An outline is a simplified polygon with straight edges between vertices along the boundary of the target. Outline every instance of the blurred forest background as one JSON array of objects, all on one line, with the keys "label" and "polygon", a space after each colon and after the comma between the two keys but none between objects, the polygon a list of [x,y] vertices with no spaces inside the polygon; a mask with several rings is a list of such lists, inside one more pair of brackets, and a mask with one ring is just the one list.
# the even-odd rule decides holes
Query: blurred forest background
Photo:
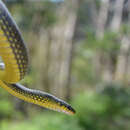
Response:
[{"label": "blurred forest background", "polygon": [[105,130],[130,130],[130,0],[3,0],[21,30],[24,40],[28,47],[30,59],[30,67],[27,75],[21,83],[30,88],[40,89],[55,95],[58,97],[70,102],[77,112],[74,116],[69,116],[59,113],[46,110],[38,106],[24,102],[10,95],[0,87],[0,130]]}]

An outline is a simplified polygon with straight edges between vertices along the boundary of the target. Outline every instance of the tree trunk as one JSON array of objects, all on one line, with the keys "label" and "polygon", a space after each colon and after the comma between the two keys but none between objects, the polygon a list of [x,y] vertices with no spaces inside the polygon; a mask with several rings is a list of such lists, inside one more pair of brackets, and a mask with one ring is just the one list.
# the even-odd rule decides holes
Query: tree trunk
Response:
[{"label": "tree trunk", "polygon": [[66,93],[70,93],[70,76],[72,56],[73,44],[73,37],[75,29],[75,26],[77,18],[78,0],[66,0],[58,10],[57,17],[58,15],[58,20],[57,22],[51,30],[51,41],[50,52],[50,56],[49,73],[50,80],[52,93],[53,93],[58,96],[63,98],[67,97],[66,95],[70,96],[71,95]]},{"label": "tree trunk", "polygon": [[123,6],[124,0],[116,0],[115,3],[114,14],[111,24],[111,31],[116,32],[118,32],[119,31],[122,19]]},{"label": "tree trunk", "polygon": [[98,17],[97,22],[97,26],[96,35],[98,39],[102,39],[104,35],[104,31],[107,19],[108,15],[109,3],[111,1],[107,0],[101,0],[101,3]]},{"label": "tree trunk", "polygon": [[130,46],[129,38],[125,36],[123,36],[121,41],[121,45],[118,57],[117,58],[117,63],[115,75],[115,80],[119,82],[123,82],[122,81],[126,82],[127,80],[127,75],[130,75],[128,74],[129,70],[128,63],[129,63],[129,59],[127,58],[129,58],[129,54]]},{"label": "tree trunk", "polygon": [[[122,37],[118,44],[120,44],[120,48],[119,52],[117,56],[117,61],[115,73],[115,78],[114,76],[115,81],[116,81],[120,82],[125,81],[127,70],[126,70],[128,62],[128,53],[130,45],[129,42],[128,37],[124,35],[120,36]],[[114,8],[115,10],[112,22],[111,23],[111,30],[114,32],[118,33],[120,29],[120,27],[122,20],[123,8],[124,4],[124,0],[116,0],[115,8]],[[117,44],[116,42],[115,44]]]},{"label": "tree trunk", "polygon": [[[102,0],[101,3],[98,16],[97,19],[98,17],[97,21],[97,25],[96,36],[97,40],[102,40],[104,36],[105,25],[106,25],[108,15],[109,5],[110,1],[108,0]],[[97,52],[94,61],[95,59],[95,71],[97,75],[97,77],[99,77],[99,73],[103,79],[103,80],[107,80],[110,79],[111,76],[109,70],[110,72],[109,68],[110,69],[109,65],[104,62],[102,65],[102,60],[106,60],[105,61],[107,60],[104,58],[104,54],[101,50],[97,50]],[[109,56],[107,55],[108,58],[106,59],[109,60]],[[111,61],[107,61],[108,64]]]}]

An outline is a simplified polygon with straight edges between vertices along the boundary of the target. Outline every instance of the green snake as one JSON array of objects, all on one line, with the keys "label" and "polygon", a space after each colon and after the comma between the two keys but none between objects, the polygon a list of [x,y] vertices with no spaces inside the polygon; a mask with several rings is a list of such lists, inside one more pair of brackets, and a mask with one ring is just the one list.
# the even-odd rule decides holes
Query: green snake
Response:
[{"label": "green snake", "polygon": [[50,94],[37,90],[27,88],[22,85],[18,83],[21,79],[23,79],[27,72],[28,66],[28,52],[25,44],[17,26],[11,15],[6,7],[2,1],[0,0],[0,56],[3,62],[4,63],[0,63],[0,86],[10,93],[11,94],[25,101],[35,104],[39,105],[46,108],[60,112],[63,112],[67,114],[73,114],[76,112],[75,111],[69,104],[62,100]]}]

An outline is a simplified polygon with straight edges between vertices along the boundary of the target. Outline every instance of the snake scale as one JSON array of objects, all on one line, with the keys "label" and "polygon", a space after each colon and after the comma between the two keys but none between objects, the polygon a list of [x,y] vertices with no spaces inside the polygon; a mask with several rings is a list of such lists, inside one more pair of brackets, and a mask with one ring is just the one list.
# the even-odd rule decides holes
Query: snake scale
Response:
[{"label": "snake scale", "polygon": [[62,100],[50,94],[37,90],[27,88],[22,85],[18,83],[21,79],[23,79],[27,72],[28,68],[28,54],[27,49],[20,32],[16,24],[8,10],[3,2],[0,0],[0,56],[3,62],[4,63],[0,63],[0,86],[6,90],[11,94],[25,101],[35,104],[39,105],[46,108],[60,112],[63,112],[67,114],[71,114],[71,115],[75,113],[75,111],[69,104]]}]

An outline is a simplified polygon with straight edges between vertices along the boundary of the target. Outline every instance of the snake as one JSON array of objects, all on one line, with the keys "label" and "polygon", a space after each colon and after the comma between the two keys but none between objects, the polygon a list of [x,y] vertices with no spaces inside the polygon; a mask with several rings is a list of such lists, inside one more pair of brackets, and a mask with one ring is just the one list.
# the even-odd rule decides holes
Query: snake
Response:
[{"label": "snake", "polygon": [[7,8],[5,4],[0,0],[0,56],[1,60],[0,67],[0,87],[3,88],[7,91],[12,95],[20,99],[30,103],[39,105],[45,108],[60,112],[62,112],[69,115],[73,115],[75,112],[74,108],[72,108],[72,106],[66,102],[48,93],[38,90],[28,88],[20,84],[19,81],[23,79],[27,73],[28,71],[29,65],[29,61],[28,50],[17,25],[14,20]]}]

